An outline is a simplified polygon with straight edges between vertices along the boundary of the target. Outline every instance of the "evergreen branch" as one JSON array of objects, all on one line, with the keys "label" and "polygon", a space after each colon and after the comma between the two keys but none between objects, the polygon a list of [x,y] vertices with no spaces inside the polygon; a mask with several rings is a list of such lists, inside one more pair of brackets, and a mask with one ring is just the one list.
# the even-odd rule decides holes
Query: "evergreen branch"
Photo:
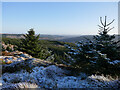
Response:
[{"label": "evergreen branch", "polygon": [[118,50],[120,47],[119,45],[117,48]]},{"label": "evergreen branch", "polygon": [[91,41],[89,38],[84,37],[86,40]]},{"label": "evergreen branch", "polygon": [[120,42],[120,40],[117,40],[119,41],[112,43],[115,44],[116,44]]}]

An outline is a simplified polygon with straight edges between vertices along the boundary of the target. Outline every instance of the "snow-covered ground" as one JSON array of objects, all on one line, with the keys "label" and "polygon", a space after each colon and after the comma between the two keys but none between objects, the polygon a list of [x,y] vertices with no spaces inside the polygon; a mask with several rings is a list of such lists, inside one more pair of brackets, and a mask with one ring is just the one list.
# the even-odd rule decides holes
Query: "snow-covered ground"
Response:
[{"label": "snow-covered ground", "polygon": [[[2,84],[3,89],[6,89],[11,88],[11,90],[15,89],[16,88],[104,88],[102,87],[109,88],[119,88],[120,86],[120,80],[118,77],[114,78],[110,76],[98,75],[93,75],[89,76],[84,73],[81,72],[78,76],[68,76],[68,72],[70,72],[70,71],[63,69],[62,69],[55,64],[52,63],[48,61],[39,59],[33,58],[27,54],[19,54],[16,56],[2,56],[0,57],[3,62],[4,60],[5,64],[3,65],[2,66],[2,70],[6,71],[3,73],[2,78],[0,76],[0,85]],[[111,62],[111,64],[115,64],[120,62],[117,59],[115,62]],[[70,60],[74,61],[74,59],[73,58],[69,56]],[[26,71],[28,68],[32,69],[28,72]],[[11,63],[7,64],[9,61],[13,61]],[[22,71],[23,65],[25,70],[23,70]],[[9,71],[14,72],[12,73],[8,73]],[[78,53],[74,53],[72,54],[76,54]],[[72,49],[73,51],[75,50],[73,49]],[[1,90],[1,86],[0,88]],[[17,69],[18,68],[20,69]]]},{"label": "snow-covered ground", "polygon": [[4,73],[2,76],[2,80],[3,88],[6,88],[11,86],[14,87],[22,88],[22,87],[26,86],[26,88],[32,86],[30,87],[43,88],[104,88],[102,87],[111,88],[116,88],[120,87],[120,82],[119,78],[113,78],[109,76],[106,76],[106,77],[102,75],[98,76],[100,75],[94,75],[88,76],[84,73],[80,73],[80,75],[78,76],[67,76],[65,71],[64,70],[60,68],[55,65],[51,65],[47,67],[40,66],[42,67],[38,67],[32,68],[34,69],[30,72],[28,72],[24,70],[18,71],[20,72],[12,73]]}]

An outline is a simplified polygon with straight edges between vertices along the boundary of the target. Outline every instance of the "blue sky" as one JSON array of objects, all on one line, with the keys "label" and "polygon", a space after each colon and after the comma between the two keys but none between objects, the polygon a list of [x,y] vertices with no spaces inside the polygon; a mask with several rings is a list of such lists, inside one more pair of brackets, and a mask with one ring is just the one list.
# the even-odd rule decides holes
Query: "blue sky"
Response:
[{"label": "blue sky", "polygon": [[118,3],[116,2],[3,2],[2,7],[2,21],[3,27],[2,32],[5,33],[26,33],[30,28],[34,28],[37,34],[51,34],[64,35],[78,35],[97,34],[98,32],[98,26],[96,25],[100,24],[99,19],[100,15],[102,17],[107,16],[108,20],[108,22],[112,20],[113,19],[115,19],[115,21],[111,26],[111,27],[114,26],[115,28],[109,33],[113,34],[118,32]]}]

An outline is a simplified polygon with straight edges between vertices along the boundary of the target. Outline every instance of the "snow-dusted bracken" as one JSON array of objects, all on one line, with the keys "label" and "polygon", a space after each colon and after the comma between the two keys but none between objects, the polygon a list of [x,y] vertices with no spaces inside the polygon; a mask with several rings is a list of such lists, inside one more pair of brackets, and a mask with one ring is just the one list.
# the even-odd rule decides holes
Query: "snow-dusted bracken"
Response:
[{"label": "snow-dusted bracken", "polygon": [[[30,73],[26,72],[28,71],[22,70],[20,72],[12,73],[4,73],[2,77],[3,83],[4,88],[6,88],[10,86],[11,85],[19,85],[21,89],[23,84],[22,82],[30,83],[34,86],[35,84],[35,87],[48,88],[94,88],[94,87],[96,88],[101,87],[114,88],[118,88],[120,84],[120,82],[118,78],[115,79],[109,76],[106,77],[102,75],[94,75],[88,76],[84,73],[80,73],[80,75],[75,77],[76,76],[67,76],[63,69],[60,68],[54,65],[50,65],[52,66],[45,67],[41,66],[42,67],[36,67],[32,69],[34,70]],[[18,83],[22,83],[22,85],[20,84]],[[25,84],[23,85],[27,85],[29,84]]]},{"label": "snow-dusted bracken", "polygon": [[14,83],[23,82],[27,80],[29,80],[30,76],[29,73],[23,70],[19,71],[21,72],[11,73],[5,73],[2,75],[2,79],[6,82]]},{"label": "snow-dusted bracken", "polygon": [[87,78],[95,79],[101,81],[111,81],[118,80],[118,77],[114,78],[108,75],[106,77],[103,75],[92,75]]},{"label": "snow-dusted bracken", "polygon": [[3,86],[2,89],[5,90],[9,90],[7,89],[12,90],[21,90],[29,88],[31,89],[34,88],[40,88],[38,85],[30,83],[25,82],[21,82],[23,83],[11,84],[6,83],[6,86]]},{"label": "snow-dusted bracken", "polygon": [[120,60],[115,60],[111,62],[108,63],[115,65],[116,64],[120,64]]}]

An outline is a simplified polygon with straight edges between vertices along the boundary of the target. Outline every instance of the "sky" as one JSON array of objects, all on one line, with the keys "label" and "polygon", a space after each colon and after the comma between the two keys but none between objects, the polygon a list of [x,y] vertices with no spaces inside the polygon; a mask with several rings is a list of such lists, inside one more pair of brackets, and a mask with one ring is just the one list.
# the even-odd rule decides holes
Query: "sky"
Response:
[{"label": "sky", "polygon": [[110,34],[117,34],[118,32],[118,3],[116,2],[3,2],[2,5],[2,33],[21,34],[27,33],[27,32],[30,28],[34,28],[36,34],[41,34],[60,35],[93,35],[98,34],[98,31],[99,29],[97,25],[101,25],[100,24],[99,18],[102,16],[104,21],[104,16],[107,16],[107,21],[109,22],[115,19],[115,21],[111,26],[111,27],[114,26],[115,27],[111,32],[110,30]]}]

